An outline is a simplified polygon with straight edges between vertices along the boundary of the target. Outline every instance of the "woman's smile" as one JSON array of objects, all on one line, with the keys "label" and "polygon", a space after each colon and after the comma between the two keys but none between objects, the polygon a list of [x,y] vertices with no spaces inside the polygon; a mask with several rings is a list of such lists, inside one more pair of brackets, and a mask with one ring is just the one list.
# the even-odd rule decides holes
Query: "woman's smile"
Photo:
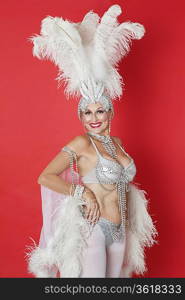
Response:
[{"label": "woman's smile", "polygon": [[94,123],[92,123],[88,124],[92,127],[90,128],[97,128],[101,126],[102,122],[98,122]]},{"label": "woman's smile", "polygon": [[98,134],[106,134],[108,130],[109,125],[109,121],[110,115],[111,112],[107,112],[100,103],[92,103],[87,106],[85,111],[81,113],[81,119],[83,123],[83,124],[87,131],[92,131],[97,133]]}]

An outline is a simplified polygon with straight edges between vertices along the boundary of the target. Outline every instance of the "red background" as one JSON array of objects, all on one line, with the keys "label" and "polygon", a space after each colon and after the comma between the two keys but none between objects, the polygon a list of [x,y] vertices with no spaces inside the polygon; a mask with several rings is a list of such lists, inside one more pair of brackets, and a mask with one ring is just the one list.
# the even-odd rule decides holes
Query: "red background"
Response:
[{"label": "red background", "polygon": [[112,125],[112,135],[120,136],[127,151],[135,160],[137,165],[137,176],[135,181],[140,183],[142,188],[146,190],[150,199],[149,208],[154,219],[159,233],[158,239],[159,243],[146,251],[148,271],[144,277],[185,277],[185,237],[184,214],[185,207],[184,196],[184,169],[185,165],[184,136],[184,56],[185,50],[184,39],[184,1],[176,1],[120,0],[114,1],[84,0],[45,0],[13,1],[7,0],[2,2],[0,11],[1,17],[1,120],[0,131],[1,137],[1,175],[0,186],[1,198],[0,213],[1,258],[0,277],[32,277],[27,272],[27,267],[24,257],[25,245],[31,244],[30,236],[38,241],[42,223],[40,189],[37,180],[38,176],[43,169],[65,144],[76,135],[83,134],[83,129],[77,117],[77,102],[72,100],[66,101],[62,88],[58,89],[56,80],[57,70],[52,63],[45,61],[40,61],[32,56],[32,44],[26,39],[36,33],[40,33],[40,22],[46,15],[59,16],[76,22],[81,20],[86,12],[92,9],[101,15],[111,5],[117,3],[122,6],[123,12],[119,19],[120,22],[129,20],[143,24],[146,29],[146,35],[139,41],[133,41],[131,52],[120,64],[120,71],[125,81],[125,91],[121,102],[115,104],[116,115]]}]

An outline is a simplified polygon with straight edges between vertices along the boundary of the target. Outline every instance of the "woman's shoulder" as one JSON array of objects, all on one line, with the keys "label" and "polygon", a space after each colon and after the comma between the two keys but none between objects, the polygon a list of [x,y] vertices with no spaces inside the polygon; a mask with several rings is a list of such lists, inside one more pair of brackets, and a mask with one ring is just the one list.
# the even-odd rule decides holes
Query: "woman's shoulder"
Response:
[{"label": "woman's shoulder", "polygon": [[66,146],[76,153],[78,155],[80,155],[84,150],[85,149],[89,146],[90,142],[87,136],[85,135],[77,135],[79,136],[75,136]]},{"label": "woman's shoulder", "polygon": [[72,139],[70,143],[72,143],[74,145],[81,146],[83,147],[89,144],[90,142],[89,137],[88,139],[87,135],[79,135],[77,136],[76,136]]},{"label": "woman's shoulder", "polygon": [[112,137],[115,142],[120,144],[121,146],[122,144],[122,142],[120,138],[116,136],[112,136]]}]

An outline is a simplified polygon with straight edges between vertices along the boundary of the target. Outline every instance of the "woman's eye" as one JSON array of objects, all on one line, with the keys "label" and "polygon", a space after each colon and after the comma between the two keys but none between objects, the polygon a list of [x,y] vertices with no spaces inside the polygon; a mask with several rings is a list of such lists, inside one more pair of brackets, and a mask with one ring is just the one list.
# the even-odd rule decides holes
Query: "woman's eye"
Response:
[{"label": "woman's eye", "polygon": [[101,110],[96,111],[101,114],[104,113],[104,112],[105,111]]},{"label": "woman's eye", "polygon": [[90,113],[90,111],[88,111],[84,113],[86,114],[84,115],[89,115]]}]

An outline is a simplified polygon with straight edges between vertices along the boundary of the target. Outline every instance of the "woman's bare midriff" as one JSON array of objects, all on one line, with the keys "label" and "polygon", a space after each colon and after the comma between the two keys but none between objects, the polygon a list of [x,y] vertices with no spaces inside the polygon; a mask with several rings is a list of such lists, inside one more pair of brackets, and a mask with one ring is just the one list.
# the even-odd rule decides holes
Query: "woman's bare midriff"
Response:
[{"label": "woman's bare midriff", "polygon": [[95,195],[98,203],[99,205],[100,212],[100,216],[109,220],[114,223],[119,224],[121,223],[121,219],[119,211],[118,196],[116,187],[113,191],[113,187],[115,187],[115,185],[108,184],[104,185],[106,188],[110,190],[110,191],[105,190],[100,184],[94,183],[88,183],[90,184],[85,184]]},{"label": "woman's bare midriff", "polygon": [[[105,184],[103,188],[100,183],[89,183],[87,184],[83,184],[87,187],[95,194],[97,202],[98,202],[100,211],[100,216],[109,220],[114,223],[119,224],[121,223],[121,218],[119,210],[118,195],[116,186],[111,184]],[[78,165],[81,177],[82,176],[84,176],[94,168],[96,167],[97,163],[97,155],[94,148],[89,140],[88,141],[88,145],[87,147],[81,155],[78,161]],[[124,165],[129,162],[128,161],[128,157],[122,153],[118,146],[115,145],[117,149],[117,151],[119,158],[118,162],[123,164]],[[108,159],[113,160],[112,157],[108,158],[106,153],[101,143],[98,146],[99,150],[104,157]],[[92,165],[89,165],[89,162],[92,162]],[[104,187],[108,189],[110,190],[105,190]],[[124,157],[124,162],[123,160]]]}]

